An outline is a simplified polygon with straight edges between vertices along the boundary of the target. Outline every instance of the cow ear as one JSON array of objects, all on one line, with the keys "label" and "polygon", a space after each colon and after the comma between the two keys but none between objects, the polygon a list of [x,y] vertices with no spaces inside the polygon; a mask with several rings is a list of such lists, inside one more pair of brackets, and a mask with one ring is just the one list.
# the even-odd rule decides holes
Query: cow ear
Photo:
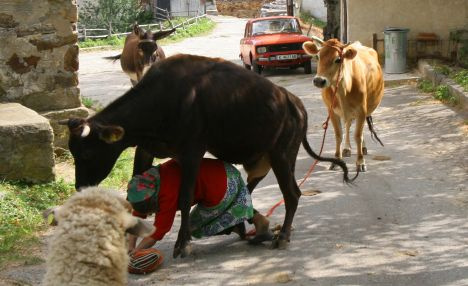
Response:
[{"label": "cow ear", "polygon": [[122,127],[118,126],[105,126],[99,128],[99,138],[109,144],[111,144],[118,141],[122,139],[125,133],[124,129]]},{"label": "cow ear", "polygon": [[310,55],[316,55],[319,51],[319,49],[316,44],[310,41],[307,41],[303,43],[303,48],[306,53]]},{"label": "cow ear", "polygon": [[357,51],[353,48],[348,48],[343,54],[343,58],[351,60],[352,59],[357,55]]},{"label": "cow ear", "polygon": [[153,34],[153,40],[156,41],[164,38],[168,36],[177,30],[174,28],[170,30],[160,31]]},{"label": "cow ear", "polygon": [[155,228],[152,223],[144,220],[140,218],[138,218],[126,213],[125,216],[126,216],[125,220],[126,220],[125,224],[126,232],[136,236],[143,237],[145,237],[151,235],[155,230]]}]

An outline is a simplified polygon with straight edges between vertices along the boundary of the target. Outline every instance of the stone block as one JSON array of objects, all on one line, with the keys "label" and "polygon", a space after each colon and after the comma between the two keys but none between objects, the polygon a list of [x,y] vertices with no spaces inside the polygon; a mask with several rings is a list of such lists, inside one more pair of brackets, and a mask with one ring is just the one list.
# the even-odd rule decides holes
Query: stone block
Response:
[{"label": "stone block", "polygon": [[48,120],[34,111],[23,106],[17,103],[4,103],[0,105],[0,178],[11,180],[24,180],[34,182],[47,182],[55,179],[54,165],[53,140],[53,132]]},{"label": "stone block", "polygon": [[90,115],[90,111],[85,107],[81,107],[77,108],[51,111],[41,113],[41,115],[45,117],[50,120],[50,124],[53,129],[54,135],[54,145],[55,149],[68,149],[68,142],[69,132],[67,126],[61,125],[58,122],[61,120],[68,119],[73,117],[78,118],[86,118]]}]

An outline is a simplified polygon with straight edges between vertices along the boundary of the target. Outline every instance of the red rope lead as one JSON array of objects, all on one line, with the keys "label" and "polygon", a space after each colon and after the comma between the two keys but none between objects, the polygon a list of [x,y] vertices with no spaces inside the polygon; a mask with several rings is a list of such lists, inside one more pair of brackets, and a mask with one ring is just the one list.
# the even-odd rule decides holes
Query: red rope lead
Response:
[{"label": "red rope lead", "polygon": [[[339,81],[341,80],[342,64],[344,60],[342,57],[342,51],[336,47],[330,46],[338,50],[339,54],[342,59],[337,77],[337,80],[335,84],[335,89],[332,89],[333,92],[332,97],[332,104],[329,110],[329,114],[326,120],[322,125],[324,132],[320,149],[319,156],[321,156],[323,149],[329,122],[330,118],[330,113],[333,112],[333,108],[335,104]],[[302,180],[298,185],[299,189],[311,174],[318,163],[318,160],[315,160]],[[284,199],[282,199],[279,201],[268,210],[266,217],[270,217],[278,206],[282,205],[284,203]],[[254,228],[245,235],[250,236],[255,235],[256,232]]]}]

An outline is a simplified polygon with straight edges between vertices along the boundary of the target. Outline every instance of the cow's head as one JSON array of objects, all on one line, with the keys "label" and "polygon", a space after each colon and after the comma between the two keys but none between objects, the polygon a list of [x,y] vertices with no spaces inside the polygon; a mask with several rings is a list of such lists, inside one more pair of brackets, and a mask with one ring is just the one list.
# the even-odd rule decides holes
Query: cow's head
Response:
[{"label": "cow's head", "polygon": [[303,48],[308,55],[316,55],[318,58],[318,62],[317,73],[313,81],[315,86],[322,88],[329,87],[335,85],[342,65],[344,61],[353,59],[358,52],[353,48],[343,44],[336,39],[331,39],[325,42],[318,38],[314,37],[314,42],[308,41],[303,44]]},{"label": "cow's head", "polygon": [[139,42],[137,47],[138,49],[138,54],[141,65],[145,67],[149,66],[158,60],[160,60],[160,51],[158,54],[158,46],[156,41],[164,38],[168,36],[173,33],[176,29],[167,30],[161,31],[154,33],[149,30],[146,31],[140,27],[136,23],[133,27],[133,33],[139,37]]},{"label": "cow's head", "polygon": [[70,132],[69,141],[69,148],[74,158],[75,166],[75,186],[78,191],[81,187],[97,185],[107,177],[119,156],[126,147],[123,141],[124,133],[124,129],[119,126],[108,126],[94,122],[90,122],[85,119],[72,118],[59,123],[68,126]]}]

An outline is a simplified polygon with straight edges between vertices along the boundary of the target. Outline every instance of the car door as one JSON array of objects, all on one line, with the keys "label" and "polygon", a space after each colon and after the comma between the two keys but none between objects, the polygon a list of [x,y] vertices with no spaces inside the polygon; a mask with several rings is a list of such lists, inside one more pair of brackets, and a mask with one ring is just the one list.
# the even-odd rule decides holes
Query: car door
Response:
[{"label": "car door", "polygon": [[250,41],[251,34],[251,23],[247,23],[245,29],[244,34],[244,38],[240,40],[242,41],[240,42],[241,58],[242,58],[244,63],[249,64],[250,64],[249,54],[250,48],[249,42],[250,44],[251,40]]}]

